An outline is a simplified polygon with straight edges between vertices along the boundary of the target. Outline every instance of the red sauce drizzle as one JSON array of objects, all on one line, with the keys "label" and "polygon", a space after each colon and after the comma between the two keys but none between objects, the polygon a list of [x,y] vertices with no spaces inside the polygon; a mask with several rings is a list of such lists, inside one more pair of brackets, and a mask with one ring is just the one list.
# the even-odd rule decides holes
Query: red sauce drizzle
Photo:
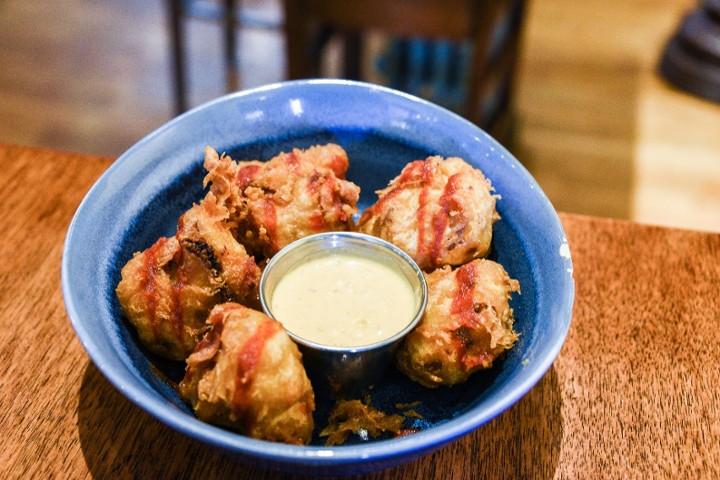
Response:
[{"label": "red sauce drizzle", "polygon": [[155,338],[157,337],[159,322],[157,316],[157,310],[159,299],[159,295],[157,281],[157,276],[159,268],[158,263],[158,254],[164,247],[168,239],[162,236],[158,241],[149,248],[145,253],[141,274],[141,285],[143,289],[143,294],[145,299],[146,309],[150,324]]},{"label": "red sauce drizzle", "polygon": [[457,290],[451,305],[451,314],[459,316],[463,325],[474,328],[477,324],[477,315],[474,309],[474,302],[473,293],[476,282],[476,271],[473,264],[466,264],[456,270],[455,274]]},{"label": "red sauce drizzle", "polygon": [[462,360],[463,364],[467,369],[471,369],[477,366],[482,365],[488,366],[490,363],[491,356],[490,352],[484,351],[480,351],[482,352],[477,352],[473,355],[469,355],[465,354]]},{"label": "red sauce drizzle", "polygon": [[259,220],[259,225],[265,228],[268,239],[270,252],[275,253],[278,251],[277,212],[272,197],[266,198],[260,201],[260,208],[258,212]]},{"label": "red sauce drizzle", "polygon": [[295,150],[286,154],[283,158],[284,162],[296,173],[299,173],[300,168],[300,160],[296,154]]},{"label": "red sauce drizzle", "polygon": [[242,296],[239,301],[246,306],[260,310],[261,306],[259,301],[258,288],[261,271],[254,259],[252,255],[248,255],[238,264],[242,272],[242,285],[241,290]]},{"label": "red sauce drizzle", "polygon": [[346,158],[341,155],[334,155],[330,163],[329,167],[333,172],[337,178],[341,179],[345,179],[345,174],[348,167],[348,163]]},{"label": "red sauce drizzle", "polygon": [[330,197],[335,189],[336,191],[336,181],[334,176],[324,176],[314,170],[307,180],[306,189],[309,197],[316,199],[319,208],[312,212],[309,218],[309,224],[312,229],[317,232],[322,232],[325,228],[326,224],[323,212],[323,200],[324,190],[330,191]]},{"label": "red sauce drizzle", "polygon": [[244,273],[243,278],[243,284],[249,288],[247,289],[251,291],[258,287],[257,283],[261,274],[260,270],[252,256],[248,255],[243,260],[241,268]]},{"label": "red sauce drizzle", "polygon": [[413,166],[419,167],[420,179],[422,183],[422,188],[419,196],[418,205],[416,216],[418,227],[417,257],[421,259],[425,257],[428,253],[428,246],[426,238],[426,222],[428,198],[431,187],[433,174],[432,163],[428,161],[413,162]]},{"label": "red sauce drizzle", "polygon": [[171,306],[169,322],[174,333],[177,339],[182,341],[183,337],[184,318],[182,304],[182,296],[187,284],[187,277],[183,262],[182,261],[183,251],[181,248],[177,255],[177,259],[179,266],[177,270],[177,277],[171,288]]},{"label": "red sauce drizzle", "polygon": [[257,367],[264,348],[268,340],[274,336],[279,329],[280,324],[274,321],[263,321],[256,329],[240,348],[237,354],[237,363],[233,396],[231,406],[233,412],[238,418],[243,420],[247,429],[252,428],[248,423],[250,420],[247,416],[251,402],[250,395],[250,391],[256,372]]},{"label": "red sauce drizzle", "polygon": [[[347,222],[349,218],[348,213],[344,209],[344,204],[339,194],[339,188],[335,188],[335,184],[333,184],[334,189],[332,195],[333,207],[332,205],[333,218],[337,221]],[[334,178],[332,182],[337,182]]]},{"label": "red sauce drizzle", "polygon": [[433,232],[433,241],[429,253],[431,262],[433,266],[438,266],[444,234],[449,221],[450,212],[459,209],[459,204],[454,196],[457,191],[460,178],[459,173],[450,177],[438,202],[439,208],[432,220]]},{"label": "red sauce drizzle", "polygon": [[408,165],[403,171],[391,190],[386,191],[384,195],[378,199],[376,203],[365,209],[360,218],[360,223],[367,221],[370,216],[374,215],[381,210],[384,204],[401,192],[404,185],[402,182],[405,177],[405,171],[411,168],[413,164],[419,162],[419,160]]},{"label": "red sauce drizzle", "polygon": [[238,169],[236,178],[236,182],[240,190],[243,191],[254,181],[261,166],[256,164],[251,164],[243,166]]},{"label": "red sauce drizzle", "polygon": [[231,304],[224,304],[219,307],[213,309],[211,312],[207,322],[214,325],[223,324],[225,316],[231,312],[235,310],[242,310],[244,307]]},{"label": "red sauce drizzle", "polygon": [[359,222],[362,223],[368,220],[372,216],[376,214],[381,210],[383,205],[388,201],[399,194],[402,191],[401,186],[397,186],[391,190],[387,192],[373,205],[364,210]]},{"label": "red sauce drizzle", "polygon": [[[456,271],[457,292],[451,305],[451,314],[460,316],[460,325],[458,329],[466,328],[470,330],[475,330],[478,326],[478,315],[475,311],[473,292],[477,279],[477,273],[472,264],[466,264]],[[479,365],[487,365],[490,358],[490,352],[475,348],[472,353],[468,353],[468,345],[465,339],[458,337],[456,342],[456,346],[461,362],[467,369],[471,369]]]},{"label": "red sauce drizzle", "polygon": [[308,218],[309,225],[311,229],[317,232],[322,232],[324,229],[325,223],[322,212],[319,210],[314,210]]},{"label": "red sauce drizzle", "polygon": [[320,181],[324,179],[316,169],[307,177],[306,190],[310,197],[317,197],[320,193],[323,183],[324,182]]}]

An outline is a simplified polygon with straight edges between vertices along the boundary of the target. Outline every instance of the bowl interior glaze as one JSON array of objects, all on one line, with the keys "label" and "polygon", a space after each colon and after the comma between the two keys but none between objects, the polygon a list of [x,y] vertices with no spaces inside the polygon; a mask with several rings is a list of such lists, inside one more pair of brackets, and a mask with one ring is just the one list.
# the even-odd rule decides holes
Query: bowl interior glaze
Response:
[{"label": "bowl interior glaze", "polygon": [[[340,80],[313,80],[282,83],[221,97],[174,119],[133,146],[105,172],[82,201],[67,233],[62,266],[63,293],[70,321],[93,362],[124,395],[162,422],[194,438],[233,453],[240,458],[266,467],[310,473],[361,473],[396,465],[426,454],[484,424],[517,402],[546,373],[562,346],[570,324],[574,292],[571,261],[565,236],[554,208],[530,174],[507,150],[478,128],[452,113],[420,99],[374,85]],[[155,374],[158,369],[173,381],[181,378],[184,365],[156,358],[141,347],[132,329],[123,318],[114,292],[122,267],[133,254],[150,246],[159,236],[174,235],[178,216],[203,197],[203,148],[208,145],[237,159],[267,160],[279,152],[331,142],[340,144],[351,158],[347,178],[361,187],[360,210],[375,202],[375,191],[384,187],[408,162],[435,154],[461,157],[484,172],[500,196],[497,209],[502,219],[495,223],[491,258],[503,265],[512,277],[518,279],[523,292],[512,299],[519,339],[515,347],[489,370],[474,375],[468,383],[454,387],[429,390],[409,380],[392,368],[371,394],[373,405],[392,414],[398,403],[421,402],[415,409],[423,416],[407,422],[406,427],[419,432],[400,438],[365,441],[355,437],[345,445],[327,448],[316,434],[311,446],[299,447],[256,440],[198,421],[173,388]],[[324,426],[331,404],[320,401],[315,416],[318,431]]]}]

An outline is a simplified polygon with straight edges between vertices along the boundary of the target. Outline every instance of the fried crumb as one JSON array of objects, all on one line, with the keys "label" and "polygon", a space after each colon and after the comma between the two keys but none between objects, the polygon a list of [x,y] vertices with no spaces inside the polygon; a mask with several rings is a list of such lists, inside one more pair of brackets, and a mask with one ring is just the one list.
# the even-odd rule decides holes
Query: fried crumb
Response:
[{"label": "fried crumb", "polygon": [[376,409],[370,405],[357,400],[339,400],[330,414],[328,426],[320,433],[320,437],[327,437],[326,446],[338,445],[344,443],[352,432],[358,434],[365,439],[370,437],[375,438],[383,433],[398,434],[402,427],[404,419],[401,415],[393,414],[389,415]]}]

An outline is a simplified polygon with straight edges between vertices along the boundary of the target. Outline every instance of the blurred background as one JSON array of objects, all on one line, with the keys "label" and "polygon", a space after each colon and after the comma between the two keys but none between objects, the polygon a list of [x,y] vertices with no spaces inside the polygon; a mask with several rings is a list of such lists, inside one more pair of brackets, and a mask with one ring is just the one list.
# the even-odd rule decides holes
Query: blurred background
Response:
[{"label": "blurred background", "polygon": [[[687,12],[698,7],[698,2],[687,0],[529,0],[526,4],[516,62],[511,133],[503,143],[536,178],[558,211],[627,219],[661,225],[720,231],[720,104],[685,93],[668,84],[657,71],[666,44]],[[0,0],[0,141],[115,157],[177,114],[168,0]],[[237,28],[234,88],[248,88],[287,79],[286,43],[282,27],[285,14],[280,0],[246,0],[238,3],[248,21]],[[211,14],[187,11],[182,21],[186,51],[186,106],[191,107],[226,93],[228,75],[223,50],[223,24]],[[363,78],[370,81],[388,81],[394,41],[380,32],[370,32],[363,54]],[[341,76],[342,50],[331,45],[323,61],[323,75]]]}]

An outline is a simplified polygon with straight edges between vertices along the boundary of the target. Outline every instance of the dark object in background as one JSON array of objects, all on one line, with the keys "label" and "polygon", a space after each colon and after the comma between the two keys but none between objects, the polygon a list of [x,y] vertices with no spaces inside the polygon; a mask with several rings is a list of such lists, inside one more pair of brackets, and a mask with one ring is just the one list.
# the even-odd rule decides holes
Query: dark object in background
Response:
[{"label": "dark object in background", "polygon": [[350,2],[339,0],[284,0],[288,77],[294,79],[322,77],[321,60],[324,48],[332,37],[339,37],[343,48],[343,78],[362,80],[363,36],[370,31],[382,32],[392,38],[389,52],[384,52],[381,68],[388,81],[388,86],[429,99],[455,111],[470,120],[507,146],[512,141],[513,125],[513,90],[525,15],[526,0],[357,0]]},{"label": "dark object in background", "polygon": [[222,23],[223,53],[226,72],[226,92],[232,92],[240,89],[241,85],[238,61],[238,40],[237,27],[243,27],[266,30],[280,30],[283,20],[277,17],[271,9],[267,10],[246,7],[241,0],[167,0],[168,22],[172,55],[172,69],[174,93],[174,108],[177,116],[189,109],[187,77],[188,61],[187,57],[185,20],[194,18]]},{"label": "dark object in background", "polygon": [[671,83],[683,90],[712,101],[720,103],[720,0],[704,0],[702,8],[693,11],[685,16],[678,30],[669,41],[665,49],[660,65],[660,73]]}]

